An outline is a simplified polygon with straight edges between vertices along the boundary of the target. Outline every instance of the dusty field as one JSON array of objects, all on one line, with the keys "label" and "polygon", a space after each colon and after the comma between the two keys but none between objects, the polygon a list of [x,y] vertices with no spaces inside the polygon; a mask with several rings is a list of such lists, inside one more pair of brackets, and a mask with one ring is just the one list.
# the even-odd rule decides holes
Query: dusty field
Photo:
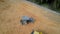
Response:
[{"label": "dusty field", "polygon": [[[60,14],[48,9],[42,7],[26,1],[12,0],[10,0],[7,4],[7,5],[2,4],[0,3],[1,4],[0,8],[1,6],[0,11],[0,34],[29,34],[33,31],[31,30],[37,30],[42,31],[48,34],[60,34]],[[24,16],[25,15],[35,18],[36,20],[34,24],[31,23],[26,25],[21,25],[20,20],[22,16]],[[2,7],[2,5],[3,5],[3,6]]]}]

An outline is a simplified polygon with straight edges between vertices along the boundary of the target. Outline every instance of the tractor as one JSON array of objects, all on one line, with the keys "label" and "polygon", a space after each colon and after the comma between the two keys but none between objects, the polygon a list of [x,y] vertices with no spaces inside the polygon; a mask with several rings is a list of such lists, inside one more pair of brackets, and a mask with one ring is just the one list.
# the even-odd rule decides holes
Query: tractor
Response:
[{"label": "tractor", "polygon": [[26,16],[22,16],[21,21],[20,19],[21,24],[25,25],[24,24],[34,23],[35,19],[34,21],[34,18]]}]

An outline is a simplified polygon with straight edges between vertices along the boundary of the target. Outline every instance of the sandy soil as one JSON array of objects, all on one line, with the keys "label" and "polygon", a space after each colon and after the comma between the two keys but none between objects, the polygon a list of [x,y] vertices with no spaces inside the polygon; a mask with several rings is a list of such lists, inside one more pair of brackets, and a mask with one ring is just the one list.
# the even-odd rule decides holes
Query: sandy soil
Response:
[{"label": "sandy soil", "polygon": [[[14,0],[10,0],[7,4],[7,5],[0,6],[1,7],[0,10],[0,34],[32,34],[30,33],[34,30],[37,30],[42,31],[48,34],[60,34],[60,14],[48,9],[41,6],[39,6],[33,3],[26,1]],[[26,25],[22,25],[20,22],[22,16],[24,16],[24,15],[32,17],[35,19],[35,23],[31,23]]]}]

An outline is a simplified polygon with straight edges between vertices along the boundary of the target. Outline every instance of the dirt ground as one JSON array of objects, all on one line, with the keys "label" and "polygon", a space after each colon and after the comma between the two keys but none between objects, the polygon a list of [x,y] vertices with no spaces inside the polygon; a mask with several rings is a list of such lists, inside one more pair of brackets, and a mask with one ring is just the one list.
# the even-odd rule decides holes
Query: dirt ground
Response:
[{"label": "dirt ground", "polygon": [[[10,2],[6,1],[6,6],[5,3],[1,3],[3,4],[0,3],[1,5],[0,8],[1,6],[0,11],[0,34],[32,34],[30,33],[34,30],[41,31],[48,34],[60,34],[60,14],[48,9],[41,6],[39,6],[33,3],[27,1],[17,0],[12,0],[8,1]],[[26,25],[22,25],[20,22],[22,16],[26,16],[24,15],[32,17],[36,20],[35,21],[34,23],[30,23]]]}]

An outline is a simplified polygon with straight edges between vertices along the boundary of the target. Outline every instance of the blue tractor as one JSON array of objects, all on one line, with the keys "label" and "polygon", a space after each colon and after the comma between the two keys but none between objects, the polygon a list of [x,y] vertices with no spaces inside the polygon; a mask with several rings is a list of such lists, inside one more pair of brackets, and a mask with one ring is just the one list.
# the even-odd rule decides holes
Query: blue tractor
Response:
[{"label": "blue tractor", "polygon": [[22,16],[21,20],[19,21],[23,24],[25,24],[34,23],[34,19],[31,17],[26,16]]}]

